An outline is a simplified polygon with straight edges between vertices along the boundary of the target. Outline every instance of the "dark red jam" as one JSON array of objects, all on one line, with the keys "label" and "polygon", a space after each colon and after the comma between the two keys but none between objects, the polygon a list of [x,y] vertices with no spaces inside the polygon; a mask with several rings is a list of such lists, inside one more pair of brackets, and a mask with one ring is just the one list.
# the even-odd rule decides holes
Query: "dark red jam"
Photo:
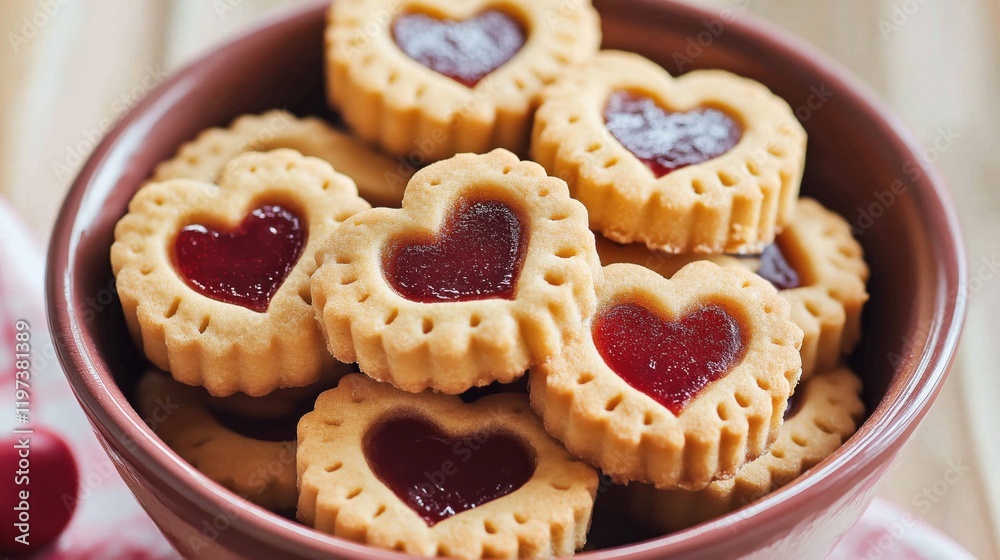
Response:
[{"label": "dark red jam", "polygon": [[272,298],[296,264],[306,243],[307,233],[304,223],[294,212],[277,205],[266,205],[254,210],[233,230],[221,231],[197,224],[186,226],[177,235],[174,242],[174,264],[180,275],[190,287],[210,298],[244,307],[257,312],[265,312]]},{"label": "dark red jam", "polygon": [[434,240],[404,239],[391,246],[383,260],[383,273],[387,280],[401,296],[414,301],[429,303],[513,298],[527,243],[527,231],[518,212],[498,200],[474,201],[462,200],[448,218],[440,235]]},{"label": "dark red jam", "polygon": [[719,157],[735,147],[742,137],[742,126],[728,114],[720,110],[711,108],[701,108],[686,112],[668,112],[659,107],[653,99],[626,91],[618,91],[611,95],[603,112],[607,129],[621,144],[651,169],[657,178],[674,171]]},{"label": "dark red jam", "polygon": [[779,290],[784,290],[797,288],[801,285],[799,276],[793,266],[789,263],[780,247],[777,243],[773,243],[764,249],[760,256],[760,265],[756,273],[770,282]]},{"label": "dark red jam", "polygon": [[722,308],[712,306],[700,308],[677,321],[667,321],[645,307],[632,303],[616,304],[600,314],[594,324],[593,335],[597,349],[609,367],[631,386],[651,397],[676,415],[708,385],[724,376],[743,355],[744,343],[742,329],[738,321]]},{"label": "dark red jam", "polygon": [[516,19],[498,10],[487,10],[470,19],[462,21],[438,19],[424,14],[412,13],[399,16],[393,24],[393,35],[396,43],[402,51],[412,59],[433,70],[469,87],[473,87],[486,76],[507,62],[517,54],[526,42],[526,31]]},{"label": "dark red jam", "polygon": [[481,432],[458,438],[447,435],[428,420],[415,417],[397,417],[377,423],[365,436],[364,450],[369,466],[377,477],[431,526],[448,518],[516,491],[533,476],[536,465],[533,451],[517,438],[502,432]]}]

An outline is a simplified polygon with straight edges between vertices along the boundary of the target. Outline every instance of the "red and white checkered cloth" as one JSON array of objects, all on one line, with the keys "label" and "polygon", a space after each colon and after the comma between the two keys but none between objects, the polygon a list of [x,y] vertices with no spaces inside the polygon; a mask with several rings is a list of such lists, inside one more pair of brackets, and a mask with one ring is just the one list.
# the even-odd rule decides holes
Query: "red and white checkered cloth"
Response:
[{"label": "red and white checkered cloth", "polygon": [[[42,251],[7,204],[0,198],[0,359],[0,392],[13,396],[13,324],[20,319],[28,320],[32,328],[32,425],[47,427],[63,436],[72,449],[80,471],[80,497],[74,517],[56,544],[37,554],[38,559],[153,559],[174,558],[178,556],[138,504],[101,448],[59,367],[47,330],[43,294],[44,261]],[[947,536],[901,509],[877,499],[858,523],[840,542],[828,560],[961,560],[974,558]],[[6,412],[0,406],[0,431],[7,433],[16,426],[11,405]],[[2,402],[12,402],[8,396]]]}]

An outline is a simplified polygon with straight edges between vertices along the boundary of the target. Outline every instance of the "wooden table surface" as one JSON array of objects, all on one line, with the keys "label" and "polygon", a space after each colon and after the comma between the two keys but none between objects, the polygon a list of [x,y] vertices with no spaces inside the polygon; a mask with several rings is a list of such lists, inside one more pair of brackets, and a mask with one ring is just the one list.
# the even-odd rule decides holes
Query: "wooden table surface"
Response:
[{"label": "wooden table surface", "polygon": [[[699,0],[714,9],[744,11],[769,19],[813,42],[867,81],[912,127],[946,177],[962,219],[969,251],[971,291],[969,318],[956,366],[944,391],[880,493],[928,519],[982,558],[1000,558],[997,523],[1000,515],[1000,478],[993,478],[993,469],[1000,466],[1000,416],[995,413],[1000,393],[1000,358],[990,334],[991,316],[1000,315],[1000,227],[1000,192],[992,183],[1000,174],[997,140],[1000,127],[1000,105],[994,101],[1000,88],[1000,0]],[[169,72],[262,18],[305,0],[3,0],[0,4],[0,29],[6,42],[0,48],[0,195],[14,205],[42,244],[47,240],[59,203],[83,160],[108,128]]]}]

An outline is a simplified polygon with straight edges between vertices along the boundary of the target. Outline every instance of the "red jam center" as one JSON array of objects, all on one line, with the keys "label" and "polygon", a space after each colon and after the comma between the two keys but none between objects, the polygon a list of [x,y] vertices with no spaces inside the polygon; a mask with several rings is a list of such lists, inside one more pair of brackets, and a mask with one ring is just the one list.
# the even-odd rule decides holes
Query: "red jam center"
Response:
[{"label": "red jam center", "polygon": [[461,438],[452,438],[424,418],[401,417],[377,423],[365,436],[364,451],[370,468],[379,479],[431,526],[450,517],[516,491],[532,477],[536,466],[533,453],[518,438],[502,433],[481,432]]},{"label": "red jam center", "polygon": [[780,247],[777,243],[773,243],[764,249],[760,257],[760,265],[757,271],[757,274],[770,282],[779,290],[784,290],[797,288],[801,285],[799,275],[786,258]]},{"label": "red jam center", "polygon": [[208,409],[213,418],[221,425],[230,431],[251,439],[273,442],[295,441],[297,437],[297,426],[301,417],[313,409],[314,401],[307,398],[288,414],[275,418],[267,418],[247,416],[226,411],[209,406]]},{"label": "red jam center", "polygon": [[656,177],[661,177],[676,170],[710,160],[725,154],[739,142],[742,136],[742,126],[726,113],[717,109],[703,108],[687,112],[667,112],[660,108],[653,99],[625,91],[619,91],[612,94],[604,110],[604,115],[607,129],[621,144],[651,169]]},{"label": "red jam center", "polygon": [[429,303],[513,298],[527,243],[527,232],[518,213],[500,201],[474,201],[462,200],[452,212],[438,238],[428,243],[405,239],[392,246],[383,260],[383,272],[387,280],[401,296],[414,301]]},{"label": "red jam center", "polygon": [[278,205],[267,205],[256,209],[232,231],[218,231],[202,225],[190,225],[182,229],[176,237],[174,245],[175,267],[189,286],[206,296],[221,301],[241,306],[257,312],[265,312],[272,298],[297,262],[306,242],[306,231],[301,219],[294,213]]},{"label": "red jam center", "polygon": [[475,86],[479,81],[514,57],[526,42],[526,34],[522,25],[508,14],[495,10],[488,10],[466,21],[443,20],[419,13],[403,14],[394,21],[393,30],[395,42],[406,55],[423,65],[469,87]]},{"label": "red jam center", "polygon": [[703,307],[677,321],[667,321],[641,305],[627,303],[613,306],[599,315],[593,327],[593,335],[597,349],[610,368],[631,386],[651,397],[676,415],[708,385],[724,376],[741,357],[744,347],[742,329],[737,320],[724,310],[716,306]]}]

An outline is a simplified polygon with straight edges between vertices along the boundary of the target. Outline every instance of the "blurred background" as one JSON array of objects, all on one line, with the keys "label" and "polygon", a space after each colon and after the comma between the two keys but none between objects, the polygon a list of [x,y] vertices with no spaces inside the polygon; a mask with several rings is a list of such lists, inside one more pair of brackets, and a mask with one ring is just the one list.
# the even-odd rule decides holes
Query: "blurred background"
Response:
[{"label": "blurred background", "polygon": [[[690,0],[720,11],[744,12],[767,19],[807,39],[865,80],[915,133],[925,147],[925,158],[937,165],[948,181],[964,228],[970,263],[970,312],[961,349],[949,383],[880,493],[937,526],[982,558],[999,558],[1000,474],[1000,416],[995,413],[1000,393],[1000,358],[991,328],[1000,310],[1000,227],[1000,189],[993,187],[1000,170],[997,141],[1000,124],[1000,104],[995,102],[1000,79],[1000,0]],[[1,0],[0,27],[5,45],[0,45],[0,196],[18,212],[40,247],[45,245],[63,195],[87,156],[113,124],[171,72],[230,37],[278,11],[291,9],[302,0]]]}]

